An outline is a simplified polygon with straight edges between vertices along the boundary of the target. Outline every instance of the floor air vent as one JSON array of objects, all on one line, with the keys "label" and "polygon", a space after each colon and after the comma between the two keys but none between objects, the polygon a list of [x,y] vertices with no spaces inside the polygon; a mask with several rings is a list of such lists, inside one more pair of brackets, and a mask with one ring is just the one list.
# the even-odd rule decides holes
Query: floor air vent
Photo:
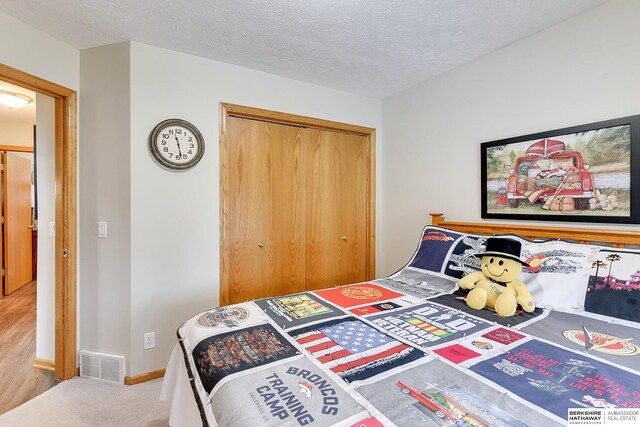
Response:
[{"label": "floor air vent", "polygon": [[85,351],[80,351],[80,376],[96,378],[120,383],[124,383],[125,365],[125,357],[101,353]]}]

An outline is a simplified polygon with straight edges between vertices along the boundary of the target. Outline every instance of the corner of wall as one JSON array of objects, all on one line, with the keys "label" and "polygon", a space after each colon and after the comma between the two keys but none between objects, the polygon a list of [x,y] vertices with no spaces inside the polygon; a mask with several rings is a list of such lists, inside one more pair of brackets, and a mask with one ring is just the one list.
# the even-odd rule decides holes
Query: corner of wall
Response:
[{"label": "corner of wall", "polygon": [[[130,54],[128,41],[106,46],[82,50],[80,54],[80,116],[79,179],[79,242],[82,254],[79,261],[81,292],[79,300],[79,315],[80,319],[79,336],[80,348],[124,356],[129,360],[131,356],[129,334],[131,327],[130,180]],[[97,221],[106,221],[108,225],[108,238],[97,238]]]}]

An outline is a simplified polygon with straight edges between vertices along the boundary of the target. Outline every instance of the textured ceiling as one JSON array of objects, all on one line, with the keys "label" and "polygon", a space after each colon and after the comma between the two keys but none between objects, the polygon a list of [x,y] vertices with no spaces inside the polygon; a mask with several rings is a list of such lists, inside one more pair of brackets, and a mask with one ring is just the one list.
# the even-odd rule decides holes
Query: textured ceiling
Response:
[{"label": "textured ceiling", "polygon": [[384,98],[601,4],[607,0],[254,0],[0,0],[1,10],[79,49],[130,40],[196,55],[296,79],[378,98]]}]

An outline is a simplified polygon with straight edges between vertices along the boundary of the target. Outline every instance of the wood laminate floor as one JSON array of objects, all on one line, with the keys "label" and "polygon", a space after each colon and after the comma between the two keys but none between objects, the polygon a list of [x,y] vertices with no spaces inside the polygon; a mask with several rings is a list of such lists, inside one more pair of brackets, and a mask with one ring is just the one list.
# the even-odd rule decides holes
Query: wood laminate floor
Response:
[{"label": "wood laminate floor", "polygon": [[54,372],[32,367],[35,357],[36,301],[36,282],[34,281],[0,300],[0,415],[16,407],[49,389],[58,383],[54,378]]}]

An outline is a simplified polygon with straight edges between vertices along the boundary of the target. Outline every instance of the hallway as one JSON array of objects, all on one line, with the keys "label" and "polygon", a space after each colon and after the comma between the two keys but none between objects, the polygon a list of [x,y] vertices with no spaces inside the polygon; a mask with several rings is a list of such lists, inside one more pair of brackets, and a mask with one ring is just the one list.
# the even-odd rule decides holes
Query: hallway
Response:
[{"label": "hallway", "polygon": [[36,293],[36,281],[32,282],[11,294],[0,299],[0,414],[4,413],[42,393],[58,383],[54,378],[54,372],[32,367],[35,357]]}]

